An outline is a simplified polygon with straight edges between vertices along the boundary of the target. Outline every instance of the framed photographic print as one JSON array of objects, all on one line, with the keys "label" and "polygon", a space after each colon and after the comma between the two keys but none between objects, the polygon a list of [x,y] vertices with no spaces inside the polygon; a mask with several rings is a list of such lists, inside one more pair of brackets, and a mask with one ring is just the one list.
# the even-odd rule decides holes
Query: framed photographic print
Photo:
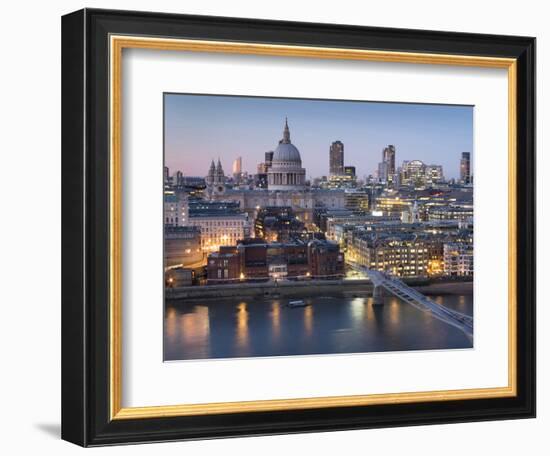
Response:
[{"label": "framed photographic print", "polygon": [[81,446],[535,417],[535,196],[534,192],[535,38],[86,9],[62,17],[63,200],[62,437]]}]

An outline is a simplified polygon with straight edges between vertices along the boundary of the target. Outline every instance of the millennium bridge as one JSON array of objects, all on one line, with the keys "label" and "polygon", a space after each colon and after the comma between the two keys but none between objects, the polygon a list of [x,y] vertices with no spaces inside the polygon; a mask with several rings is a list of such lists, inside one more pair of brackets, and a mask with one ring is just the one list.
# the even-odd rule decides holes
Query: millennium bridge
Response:
[{"label": "millennium bridge", "polygon": [[352,264],[353,268],[366,274],[373,284],[373,304],[378,305],[383,303],[383,290],[386,290],[398,298],[424,312],[430,312],[433,317],[459,329],[471,340],[473,339],[473,317],[447,308],[437,303],[411,287],[407,285],[402,281],[386,272],[372,270],[356,264]]}]

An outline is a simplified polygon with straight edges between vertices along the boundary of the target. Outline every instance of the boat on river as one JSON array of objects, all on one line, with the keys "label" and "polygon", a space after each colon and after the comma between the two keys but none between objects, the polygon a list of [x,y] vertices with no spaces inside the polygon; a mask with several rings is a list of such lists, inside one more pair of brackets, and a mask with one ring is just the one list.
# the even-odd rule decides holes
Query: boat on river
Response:
[{"label": "boat on river", "polygon": [[289,301],[287,304],[288,307],[293,308],[300,307],[304,307],[308,305],[304,300],[292,300],[294,301]]}]

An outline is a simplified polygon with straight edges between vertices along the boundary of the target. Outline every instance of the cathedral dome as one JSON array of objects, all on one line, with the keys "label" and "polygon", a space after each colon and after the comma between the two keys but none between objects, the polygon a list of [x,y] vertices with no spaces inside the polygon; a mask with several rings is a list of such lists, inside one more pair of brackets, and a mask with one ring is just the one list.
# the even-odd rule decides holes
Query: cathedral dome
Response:
[{"label": "cathedral dome", "polygon": [[268,190],[301,190],[305,185],[305,170],[302,166],[302,163],[299,151],[290,141],[290,133],[287,120],[285,124],[283,136],[273,154],[270,166],[267,173],[268,185]]},{"label": "cathedral dome", "polygon": [[280,140],[278,145],[274,152],[272,160],[272,166],[277,167],[283,166],[284,167],[294,167],[301,168],[301,158],[298,150],[291,142],[290,137],[290,133],[287,120],[285,120],[285,125],[283,135],[283,139]]},{"label": "cathedral dome", "polygon": [[297,166],[301,166],[301,159],[300,154],[297,148],[293,144],[281,142],[277,147],[274,152],[272,160],[273,164],[276,162],[294,162]]}]

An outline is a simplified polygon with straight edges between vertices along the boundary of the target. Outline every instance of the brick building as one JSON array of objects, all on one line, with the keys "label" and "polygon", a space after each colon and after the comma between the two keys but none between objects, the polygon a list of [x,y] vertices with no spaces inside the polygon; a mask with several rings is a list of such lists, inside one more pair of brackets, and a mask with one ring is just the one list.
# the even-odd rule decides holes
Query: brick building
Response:
[{"label": "brick building", "polygon": [[288,243],[266,243],[251,239],[240,243],[235,247],[221,247],[219,251],[208,255],[207,268],[208,284],[237,283],[241,281],[257,281],[278,280],[282,279],[295,280],[310,278],[341,278],[344,274],[344,257],[337,244],[324,240],[315,240],[308,242],[299,241]]},{"label": "brick building", "polygon": [[344,255],[340,251],[338,244],[324,241],[315,240],[308,243],[308,265],[311,276],[319,278],[332,278],[341,276],[344,272]]},{"label": "brick building", "polygon": [[242,266],[242,259],[236,247],[230,246],[232,247],[221,247],[219,251],[212,253],[208,256],[207,269],[208,284],[219,284],[235,282],[241,280]]}]

